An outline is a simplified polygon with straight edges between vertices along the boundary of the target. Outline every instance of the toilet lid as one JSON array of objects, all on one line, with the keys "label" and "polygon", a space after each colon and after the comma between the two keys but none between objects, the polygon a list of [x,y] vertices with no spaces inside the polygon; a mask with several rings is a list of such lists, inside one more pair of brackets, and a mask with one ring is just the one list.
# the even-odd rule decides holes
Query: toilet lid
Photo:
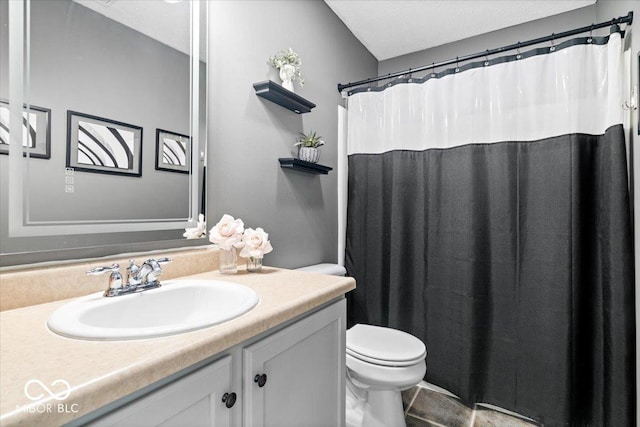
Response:
[{"label": "toilet lid", "polygon": [[346,332],[346,342],[347,354],[362,360],[379,365],[390,366],[409,366],[424,360],[426,353],[426,348],[424,343],[416,337],[405,332],[394,329],[370,325],[357,324]]}]

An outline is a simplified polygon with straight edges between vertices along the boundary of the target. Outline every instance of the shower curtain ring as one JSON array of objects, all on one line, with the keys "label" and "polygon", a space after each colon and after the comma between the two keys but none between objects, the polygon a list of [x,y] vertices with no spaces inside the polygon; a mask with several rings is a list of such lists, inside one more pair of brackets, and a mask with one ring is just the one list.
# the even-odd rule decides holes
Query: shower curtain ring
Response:
[{"label": "shower curtain ring", "polygon": [[519,40],[518,43],[516,59],[521,59],[522,55],[521,56],[520,47],[521,43]]},{"label": "shower curtain ring", "polygon": [[592,43],[593,39],[593,38],[592,34],[594,25],[593,22],[590,28],[590,32],[588,40],[587,38],[587,43]]},{"label": "shower curtain ring", "polygon": [[484,66],[488,66],[489,64],[488,53],[489,55],[489,51],[487,48],[485,55],[485,59]]},{"label": "shower curtain ring", "polygon": [[460,57],[456,56],[456,66],[455,71],[456,73],[459,72],[459,61],[458,63],[459,58]]},{"label": "shower curtain ring", "polygon": [[555,38],[555,33],[552,33],[551,37],[551,43],[550,52],[552,52],[556,49],[554,44]]},{"label": "shower curtain ring", "polygon": [[435,62],[432,62],[432,68],[431,77],[434,78],[436,77],[435,68]]}]

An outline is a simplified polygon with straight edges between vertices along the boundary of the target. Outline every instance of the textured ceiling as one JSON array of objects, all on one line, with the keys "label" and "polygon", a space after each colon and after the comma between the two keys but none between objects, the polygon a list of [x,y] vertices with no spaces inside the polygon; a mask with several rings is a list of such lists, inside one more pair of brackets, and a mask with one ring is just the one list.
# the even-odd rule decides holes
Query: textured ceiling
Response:
[{"label": "textured ceiling", "polygon": [[177,3],[171,3],[159,0],[72,0],[82,5],[113,20],[121,23],[186,54],[190,54],[190,2],[186,1]]},{"label": "textured ceiling", "polygon": [[449,43],[511,26],[595,4],[596,0],[357,0],[324,0],[328,5],[360,41],[379,61]]}]

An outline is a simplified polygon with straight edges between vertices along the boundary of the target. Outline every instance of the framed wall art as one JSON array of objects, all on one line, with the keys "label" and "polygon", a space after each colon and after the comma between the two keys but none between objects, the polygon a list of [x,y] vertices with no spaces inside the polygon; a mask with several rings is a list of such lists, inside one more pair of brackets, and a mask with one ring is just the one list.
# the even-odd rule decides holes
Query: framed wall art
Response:
[{"label": "framed wall art", "polygon": [[191,165],[191,141],[190,136],[160,129],[156,129],[156,156],[155,169],[158,170],[183,173],[189,173]]},{"label": "framed wall art", "polygon": [[139,178],[142,174],[142,127],[73,111],[67,111],[67,151],[66,166],[78,171],[98,173],[135,176]]},{"label": "framed wall art", "polygon": [[[50,154],[51,136],[50,109],[34,106],[32,105],[28,107],[24,106],[22,123],[23,141],[23,156],[27,156],[35,158],[50,159]],[[10,115],[9,104],[6,100],[0,100],[0,154],[8,154],[9,150]]]}]

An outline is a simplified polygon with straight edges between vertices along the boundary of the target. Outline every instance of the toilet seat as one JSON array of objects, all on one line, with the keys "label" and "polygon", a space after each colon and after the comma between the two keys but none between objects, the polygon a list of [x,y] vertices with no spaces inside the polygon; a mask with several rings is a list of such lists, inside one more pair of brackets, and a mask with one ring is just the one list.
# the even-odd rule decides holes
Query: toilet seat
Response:
[{"label": "toilet seat", "polygon": [[346,350],[347,354],[359,360],[381,366],[398,367],[415,365],[425,360],[426,354],[426,348],[423,342],[417,338],[405,332],[389,328],[369,325],[357,324],[347,331],[346,340]]},{"label": "toilet seat", "polygon": [[414,359],[399,361],[390,361],[382,359],[378,359],[374,358],[364,355],[358,353],[347,349],[347,354],[359,360],[373,364],[382,366],[391,367],[402,367],[414,365],[425,359],[427,353],[425,353],[420,357]]}]

